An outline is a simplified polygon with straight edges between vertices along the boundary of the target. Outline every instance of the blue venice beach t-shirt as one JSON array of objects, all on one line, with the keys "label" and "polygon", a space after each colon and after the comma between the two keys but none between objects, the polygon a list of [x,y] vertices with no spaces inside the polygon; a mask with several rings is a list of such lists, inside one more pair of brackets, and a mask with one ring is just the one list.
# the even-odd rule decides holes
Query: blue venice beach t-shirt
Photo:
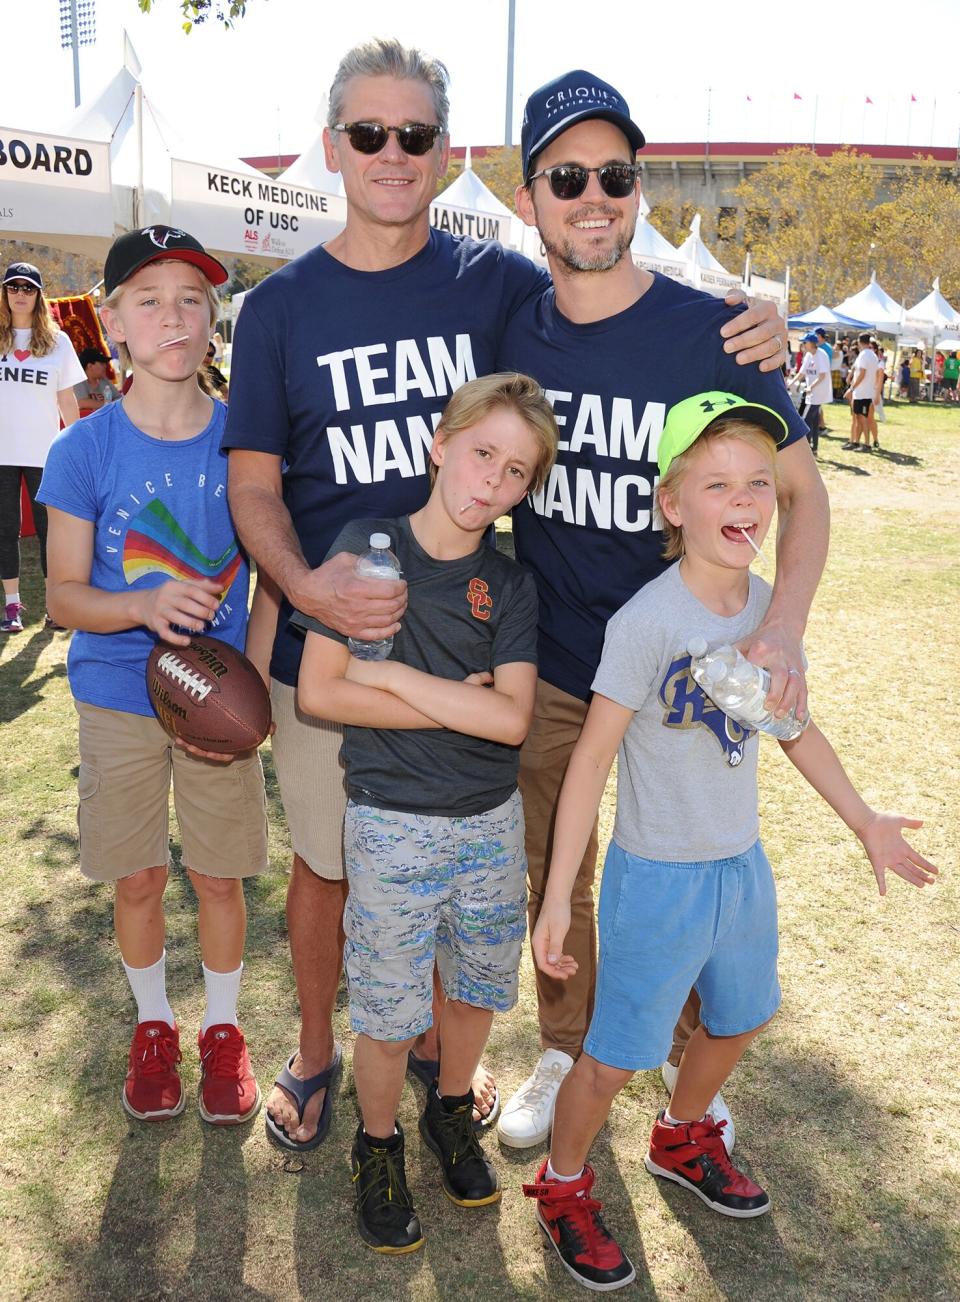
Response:
[{"label": "blue venice beach t-shirt", "polygon": [[[356,519],[402,517],[423,506],[429,491],[427,467],[433,432],[449,396],[466,381],[493,371],[497,348],[508,319],[549,280],[525,258],[492,243],[479,243],[431,230],[426,246],[407,262],[385,271],[365,272],[346,267],[319,246],[274,273],[248,294],[238,320],[231,365],[231,396],[224,448],[260,451],[283,458],[283,494],[308,565],[319,566],[344,525]],[[288,684],[296,684],[303,638],[287,627],[292,608],[282,603],[271,666],[271,675]]]},{"label": "blue venice beach t-shirt", "polygon": [[559,458],[543,490],[513,510],[513,529],[517,559],[534,571],[540,603],[539,674],[549,683],[586,701],[600,659],[607,620],[645,584],[665,571],[663,540],[655,513],[658,443],[668,409],[681,399],[710,390],[729,391],[776,409],[788,422],[788,444],[806,436],[806,426],[792,406],[780,372],[762,374],[755,365],[740,366],[723,351],[719,328],[738,311],[703,293],[657,275],[648,291],[626,311],[596,323],[574,324],[557,310],[553,288],[522,306],[509,322],[497,359],[498,369],[527,372],[541,384],[554,409],[560,431]]},{"label": "blue venice beach t-shirt", "polygon": [[[156,587],[169,580],[213,579],[222,585],[223,603],[205,631],[243,651],[245,637],[250,569],[237,541],[227,505],[227,458],[220,448],[226,408],[214,401],[212,418],[202,433],[184,441],[163,441],[145,435],[130,422],[119,401],[65,429],[51,447],[38,496],[46,505],[95,524],[91,585],[112,592]],[[148,716],[153,714],[145,683],[146,661],[158,638],[144,626],[109,634],[76,631],[71,641],[68,662],[69,681],[75,699],[95,706]]]}]

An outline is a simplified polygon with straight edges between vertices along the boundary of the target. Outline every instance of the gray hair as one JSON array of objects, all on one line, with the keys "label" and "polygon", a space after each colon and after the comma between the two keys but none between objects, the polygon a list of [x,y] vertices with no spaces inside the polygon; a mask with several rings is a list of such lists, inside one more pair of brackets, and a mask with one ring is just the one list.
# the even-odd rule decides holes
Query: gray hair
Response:
[{"label": "gray hair", "polygon": [[389,76],[399,79],[422,81],[430,90],[433,97],[437,123],[443,132],[447,133],[449,116],[449,101],[447,91],[449,75],[446,65],[415,48],[408,49],[392,38],[377,38],[353,47],[341,60],[329,92],[327,124],[331,129],[343,121],[343,103],[347,84],[353,78],[359,76]]}]

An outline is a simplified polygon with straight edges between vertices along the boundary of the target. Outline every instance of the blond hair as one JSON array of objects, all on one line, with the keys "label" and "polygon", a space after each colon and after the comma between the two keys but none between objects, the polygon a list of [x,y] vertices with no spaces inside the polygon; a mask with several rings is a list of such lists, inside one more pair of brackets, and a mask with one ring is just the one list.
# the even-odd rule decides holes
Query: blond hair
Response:
[{"label": "blond hair", "polygon": [[[184,263],[198,272],[204,288],[210,309],[211,318],[210,323],[211,328],[215,325],[219,315],[220,303],[218,292],[200,269],[191,263]],[[127,371],[133,369],[133,362],[125,342],[113,340],[117,349],[121,380]],[[101,312],[104,308],[113,311],[117,311],[127,280],[117,286],[108,297],[100,303]],[[175,258],[156,258],[152,262],[175,262],[183,260]]]},{"label": "blond hair", "polygon": [[[54,350],[60,329],[54,320],[47,301],[42,291],[38,291],[34,305],[31,325],[30,350],[34,357],[45,357],[50,355]],[[9,303],[7,286],[4,286],[0,299],[0,355],[6,355],[14,348],[14,330],[12,314]]]},{"label": "blond hair", "polygon": [[[770,458],[775,482],[777,481],[776,442],[765,429],[747,420],[734,417],[720,418],[713,421],[686,450],[675,457],[659,482],[657,492],[658,505],[665,495],[673,495],[677,490],[696,451],[719,439],[736,439],[749,445]],[[682,526],[674,525],[663,514],[661,527],[664,535],[663,558],[668,561],[675,561],[684,555]]]},{"label": "blond hair", "polygon": [[[537,442],[537,454],[528,490],[535,493],[541,489],[556,458],[558,431],[552,408],[536,381],[526,375],[518,373],[499,373],[473,380],[460,387],[449,400],[436,429],[435,435],[442,434],[448,438],[473,427],[494,411],[502,409],[514,412],[527,426]],[[437,467],[431,458],[429,469],[431,487],[436,481]]]}]

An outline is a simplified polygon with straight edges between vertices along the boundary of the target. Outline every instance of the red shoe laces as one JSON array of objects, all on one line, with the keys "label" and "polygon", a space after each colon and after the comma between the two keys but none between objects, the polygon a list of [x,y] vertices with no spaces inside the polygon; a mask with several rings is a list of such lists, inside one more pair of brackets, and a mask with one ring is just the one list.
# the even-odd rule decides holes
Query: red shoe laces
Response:
[{"label": "red shoe laces", "polygon": [[237,1079],[243,1048],[243,1039],[237,1034],[213,1038],[210,1046],[201,1057],[205,1070],[211,1075]]},{"label": "red shoe laces", "polygon": [[584,1193],[568,1192],[564,1186],[549,1182],[523,1186],[524,1193],[538,1198],[546,1219],[551,1222],[562,1219],[566,1221],[573,1241],[577,1257],[585,1256],[598,1267],[607,1268],[618,1265],[622,1260],[622,1252],[600,1217],[602,1203]]},{"label": "red shoe laces", "polygon": [[173,1039],[160,1035],[144,1037],[144,1048],[140,1056],[142,1073],[146,1075],[168,1073],[173,1070],[182,1058],[181,1050],[174,1047]]}]

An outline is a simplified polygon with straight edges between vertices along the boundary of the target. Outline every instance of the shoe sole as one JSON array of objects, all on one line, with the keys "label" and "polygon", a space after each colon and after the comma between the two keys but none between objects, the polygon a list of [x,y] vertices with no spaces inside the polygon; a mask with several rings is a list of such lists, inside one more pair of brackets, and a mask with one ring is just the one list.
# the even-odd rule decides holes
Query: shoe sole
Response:
[{"label": "shoe sole", "polygon": [[465,1208],[474,1208],[492,1205],[500,1201],[502,1197],[502,1189],[498,1188],[491,1194],[481,1199],[465,1199],[456,1194],[448,1184],[443,1167],[443,1161],[441,1151],[430,1136],[421,1128],[419,1132],[424,1143],[435,1156],[440,1164],[443,1190],[448,1199],[458,1206]]},{"label": "shoe sole", "polygon": [[258,1085],[255,1102],[246,1114],[212,1114],[207,1111],[203,1102],[202,1093],[199,1097],[198,1102],[199,1112],[202,1119],[209,1124],[221,1126],[238,1125],[244,1124],[254,1118],[260,1110],[262,1101],[260,1090]]},{"label": "shoe sole", "polygon": [[613,1291],[626,1286],[633,1282],[636,1277],[636,1271],[630,1259],[625,1257],[630,1266],[630,1275],[621,1280],[607,1283],[591,1281],[581,1275],[562,1257],[559,1248],[542,1217],[541,1210],[537,1207],[537,1220],[547,1242],[554,1250],[561,1265],[576,1282],[582,1286],[593,1291]]},{"label": "shoe sole", "polygon": [[752,1209],[736,1209],[727,1207],[712,1200],[695,1185],[682,1177],[670,1171],[660,1167],[647,1156],[643,1161],[647,1170],[652,1174],[673,1182],[695,1194],[709,1207],[720,1214],[739,1219],[745,1219],[754,1218],[769,1212],[771,1205],[769,1201],[763,1206]]},{"label": "shoe sole", "polygon": [[124,1087],[121,1092],[121,1101],[125,1112],[132,1118],[146,1123],[160,1122],[178,1117],[183,1113],[186,1105],[186,1094],[181,1085],[181,1093],[178,1105],[173,1109],[154,1112],[140,1113],[134,1109],[127,1098]]},{"label": "shoe sole", "polygon": [[532,1136],[518,1137],[507,1134],[503,1128],[503,1116],[496,1132],[499,1142],[506,1147],[520,1150],[534,1147],[547,1141],[551,1133],[552,1124],[542,1131]]}]

